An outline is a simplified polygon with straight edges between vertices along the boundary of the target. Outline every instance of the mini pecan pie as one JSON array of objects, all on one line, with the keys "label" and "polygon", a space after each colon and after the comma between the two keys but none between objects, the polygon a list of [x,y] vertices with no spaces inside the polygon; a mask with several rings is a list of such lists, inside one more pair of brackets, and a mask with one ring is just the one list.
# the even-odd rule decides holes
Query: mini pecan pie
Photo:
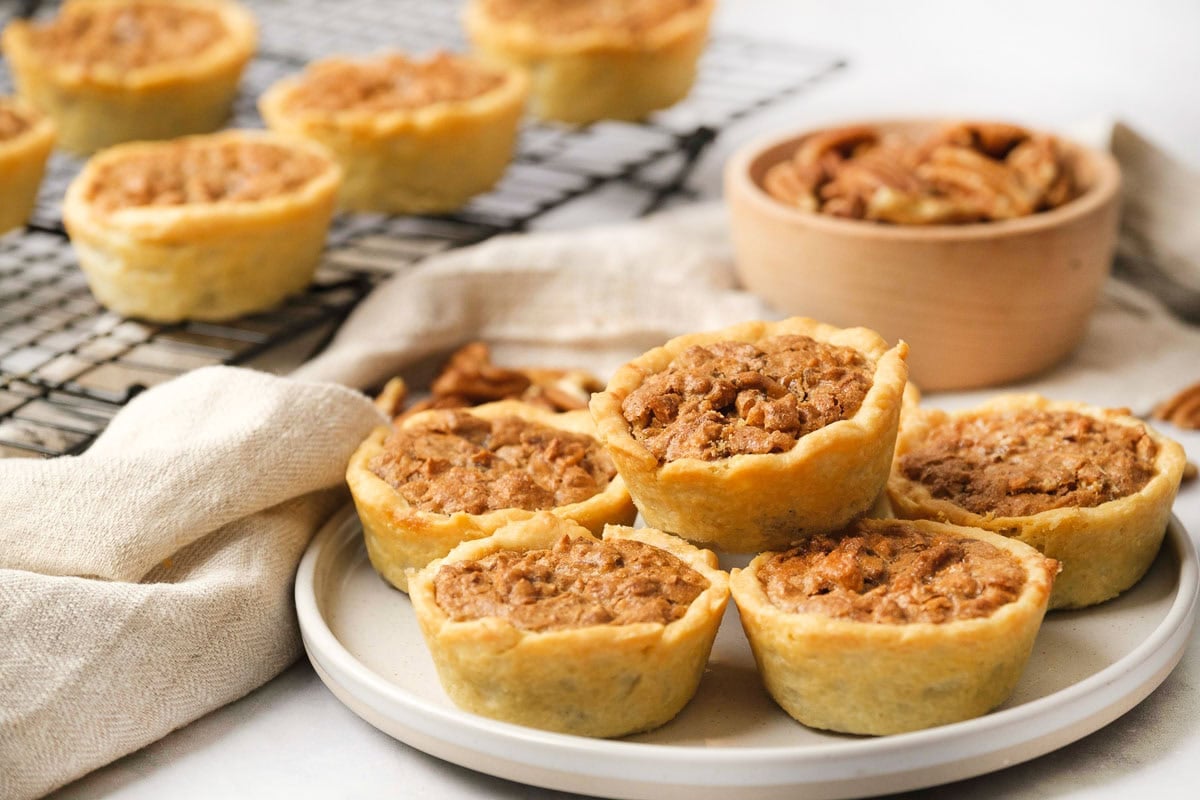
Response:
[{"label": "mini pecan pie", "polygon": [[635,120],[678,102],[688,94],[695,79],[697,61],[705,44],[715,0],[597,0],[588,3],[575,0],[471,0],[465,14],[465,25],[475,48],[489,60],[528,69],[533,79],[533,110],[540,118],[571,123],[585,123],[603,119]]},{"label": "mini pecan pie", "polygon": [[652,526],[735,552],[754,552],[784,544],[800,536],[839,528],[871,507],[886,483],[906,380],[907,346],[902,342],[891,348],[875,333],[863,328],[839,329],[801,317],[774,323],[752,322],[713,332],[678,337],[634,360],[616,372],[605,392],[592,396],[591,407],[598,432],[647,522]]},{"label": "mini pecan pie", "polygon": [[160,139],[213,131],[226,120],[243,70],[257,46],[255,25],[248,12],[230,0],[69,0],[55,19],[41,24],[14,20],[4,31],[3,46],[11,64],[20,97],[54,119],[62,148],[85,155],[107,146],[133,140]]},{"label": "mini pecan pie", "polygon": [[345,208],[393,213],[435,213],[456,210],[473,196],[489,189],[501,178],[512,156],[518,126],[527,93],[528,79],[517,69],[487,66],[468,58],[441,53],[419,61],[394,53],[361,60],[333,58],[313,63],[301,75],[278,82],[259,100],[262,114],[272,129],[308,137],[330,148],[346,173],[340,200]]},{"label": "mini pecan pie", "polygon": [[381,427],[363,442],[350,461],[346,476],[363,526],[367,551],[376,570],[395,587],[408,591],[408,569],[419,569],[463,541],[485,537],[507,523],[528,518],[543,509],[599,532],[606,523],[629,524],[637,512],[609,456],[593,437],[593,425],[586,411],[555,413],[516,401],[501,401],[469,409],[428,410],[405,418],[393,428]]},{"label": "mini pecan pie", "polygon": [[865,519],[836,532],[809,537],[782,551],[760,553],[745,570],[733,570],[730,587],[766,689],[786,712],[807,726],[850,733],[880,735],[920,729],[976,717],[998,706],[1011,694],[1028,658],[1042,620],[1058,565],[1023,543],[984,531],[933,522]]},{"label": "mini pecan pie", "polygon": [[101,303],[122,314],[160,321],[225,319],[268,308],[309,284],[323,248],[340,180],[340,170],[320,146],[308,142],[260,132],[233,131],[164,142],[131,143],[114,147],[92,158],[67,190],[63,220],[93,292]]},{"label": "mini pecan pie", "polygon": [[474,713],[527,726],[584,736],[615,737],[655,728],[674,718],[696,692],[728,599],[728,576],[718,569],[715,555],[657,530],[607,526],[600,540],[580,525],[542,511],[530,519],[505,526],[487,538],[465,542],[415,575],[411,589],[412,604],[445,691],[457,705]]},{"label": "mini pecan pie", "polygon": [[765,190],[779,201],[803,209],[833,216],[909,225],[965,223],[1009,219],[1055,208],[1073,199],[1079,192],[1068,154],[1053,136],[999,123],[955,123],[917,142],[898,133],[886,134],[871,126],[850,126],[813,134],[800,143],[792,157],[770,168],[763,180]]},{"label": "mini pecan pie", "polygon": [[977,408],[953,413],[921,408],[904,415],[888,490],[896,515],[908,518],[930,518],[989,530],[1026,542],[1063,564],[1050,604],[1052,608],[1077,608],[1105,601],[1135,584],[1151,565],[1161,543],[1186,460],[1182,448],[1124,411],[1049,400],[1033,395],[1012,395],[997,398]]},{"label": "mini pecan pie", "polygon": [[47,159],[55,141],[55,128],[47,118],[20,103],[0,97],[0,234],[24,224],[34,204]]}]

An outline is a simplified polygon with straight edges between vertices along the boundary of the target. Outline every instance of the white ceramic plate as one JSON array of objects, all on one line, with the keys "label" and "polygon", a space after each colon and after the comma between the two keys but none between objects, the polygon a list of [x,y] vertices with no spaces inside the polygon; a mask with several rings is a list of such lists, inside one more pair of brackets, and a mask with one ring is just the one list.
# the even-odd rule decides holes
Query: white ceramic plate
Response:
[{"label": "white ceramic plate", "polygon": [[1195,547],[1176,519],[1172,520],[1164,547],[1149,573],[1137,586],[1115,600],[1089,610],[1048,614],[1015,695],[1000,709],[981,718],[919,732],[878,738],[843,736],[803,728],[775,706],[762,689],[732,601],[697,695],[674,721],[655,731],[621,740],[598,740],[545,732],[490,720],[456,709],[442,692],[406,595],[389,587],[369,566],[354,509],[346,509],[320,531],[300,564],[295,593],[305,648],[320,677],[339,699],[369,723],[415,748],[466,767],[519,782],[587,794],[659,800],[722,798],[836,798],[906,790],[970,777],[1039,756],[1097,730],[1137,704],[1166,678],[1185,648],[1197,606],[1198,570]]}]

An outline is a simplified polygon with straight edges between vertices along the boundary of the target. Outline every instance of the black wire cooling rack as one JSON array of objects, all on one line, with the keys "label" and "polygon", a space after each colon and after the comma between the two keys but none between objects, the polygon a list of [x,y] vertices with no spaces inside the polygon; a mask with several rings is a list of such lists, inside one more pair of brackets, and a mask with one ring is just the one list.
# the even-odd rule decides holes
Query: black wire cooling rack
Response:
[{"label": "black wire cooling rack", "polygon": [[[96,304],[76,263],[61,222],[61,198],[83,161],[59,153],[53,154],[28,228],[0,238],[0,457],[72,455],[85,449],[121,406],[143,389],[203,365],[244,363],[305,333],[336,325],[377,282],[437,252],[525,228],[548,212],[615,182],[638,189],[643,214],[682,192],[695,161],[723,127],[763,107],[800,92],[843,65],[835,56],[794,46],[718,34],[706,49],[697,84],[688,99],[640,124],[607,122],[576,128],[530,123],[522,129],[515,161],[498,187],[452,215],[434,217],[343,214],[334,220],[324,260],[311,287],[274,310],[226,323],[154,324],[122,318]],[[247,70],[230,127],[262,127],[254,101],[271,83],[322,56],[398,49],[413,53],[466,48],[458,23],[459,3],[442,0],[339,0],[244,0],[260,21],[260,51]],[[57,3],[28,1],[0,6],[0,25],[15,13],[53,15]],[[0,61],[0,95],[13,92],[6,65]]]}]

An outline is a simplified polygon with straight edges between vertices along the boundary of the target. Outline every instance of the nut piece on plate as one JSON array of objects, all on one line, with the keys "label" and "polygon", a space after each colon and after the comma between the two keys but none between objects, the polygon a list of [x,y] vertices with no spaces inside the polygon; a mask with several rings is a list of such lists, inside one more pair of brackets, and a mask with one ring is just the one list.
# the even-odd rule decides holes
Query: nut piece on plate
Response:
[{"label": "nut piece on plate", "polygon": [[897,134],[886,134],[871,126],[859,125],[819,132],[802,141],[791,158],[774,165],[764,176],[763,186],[772,197],[790,206],[833,216],[907,225],[953,224],[1017,218],[1063,205],[1079,194],[1071,165],[1055,137],[1000,123],[955,123],[915,142]]},{"label": "nut piece on plate", "polygon": [[21,103],[0,96],[0,211],[0,234],[24,224],[33,208],[44,171],[46,161],[55,142],[55,128],[49,119]]},{"label": "nut piece on plate", "polygon": [[256,28],[251,14],[231,0],[71,0],[63,5],[57,17],[45,23],[14,20],[3,31],[3,49],[10,62],[20,97],[55,121],[61,147],[82,156],[124,141],[162,139],[217,130],[227,119],[242,73],[256,46]]},{"label": "nut piece on plate", "polygon": [[594,426],[586,410],[558,413],[510,399],[468,409],[429,409],[403,418],[392,427],[380,427],[361,444],[350,460],[346,476],[364,531],[365,546],[374,568],[394,587],[408,591],[409,572],[443,556],[462,541],[482,538],[511,522],[527,519],[544,509],[599,533],[607,523],[631,524],[637,512],[612,460],[594,437]]},{"label": "nut piece on plate", "polygon": [[1051,608],[1079,608],[1102,602],[1133,586],[1149,568],[1159,549],[1185,465],[1183,448],[1126,412],[1030,395],[1001,396],[975,408],[951,413],[933,409],[915,409],[903,417],[887,494],[898,517],[934,519],[991,531],[1028,543],[1063,565],[1049,604]]},{"label": "nut piece on plate", "polygon": [[605,119],[636,120],[685,98],[694,83],[698,59],[704,47],[715,0],[596,0],[587,3],[574,0],[470,0],[463,20],[472,45],[487,61],[524,68],[532,77],[532,110],[539,118],[570,123],[586,123]]},{"label": "nut piece on plate", "polygon": [[158,321],[221,320],[269,308],[309,284],[322,252],[340,181],[340,170],[321,147],[303,140],[259,132],[230,131],[163,142],[139,142],[116,146],[94,156],[68,188],[63,211],[64,223],[93,293],[103,305],[124,315]]},{"label": "nut piece on plate", "polygon": [[273,130],[311,138],[329,148],[344,170],[345,176],[339,204],[347,209],[393,213],[438,213],[456,210],[477,194],[487,191],[501,178],[511,159],[528,89],[528,79],[522,71],[507,67],[486,65],[468,57],[439,53],[420,61],[395,52],[363,59],[331,58],[310,64],[302,74],[277,82],[258,101],[264,118]]},{"label": "nut piece on plate", "polygon": [[749,322],[716,331],[677,337],[617,370],[606,391],[593,396],[590,405],[599,433],[646,521],[654,527],[733,552],[755,552],[784,545],[796,538],[837,529],[871,508],[887,482],[906,378],[907,346],[903,341],[890,348],[875,332],[862,328],[839,329],[803,317],[776,322]]},{"label": "nut piece on plate", "polygon": [[500,400],[517,400],[552,411],[572,411],[586,408],[591,394],[603,390],[604,384],[589,372],[574,369],[522,368],[501,367],[492,363],[489,346],[483,342],[470,342],[454,352],[443,366],[432,384],[429,397],[409,405],[409,391],[405,381],[398,377],[391,379],[376,398],[376,405],[388,416],[398,421],[412,414],[432,408],[464,408]]},{"label": "nut piece on plate", "polygon": [[1183,429],[1200,430],[1200,381],[1183,389],[1158,405],[1153,409],[1152,417],[1172,424]]},{"label": "nut piece on plate", "polygon": [[676,716],[696,692],[728,599],[728,576],[717,568],[716,555],[656,530],[608,526],[600,539],[578,525],[543,511],[528,520],[507,525],[489,537],[465,543],[419,572],[411,583],[412,605],[446,693],[461,708],[484,716],[533,727],[583,736],[616,737],[656,728]]},{"label": "nut piece on plate", "polygon": [[934,522],[863,519],[837,532],[809,537],[784,550],[759,554],[745,570],[733,570],[730,587],[767,692],[789,715],[807,726],[855,734],[883,735],[916,730],[977,717],[998,706],[1011,694],[1025,665],[1042,621],[1058,565],[1028,545],[993,533]]}]

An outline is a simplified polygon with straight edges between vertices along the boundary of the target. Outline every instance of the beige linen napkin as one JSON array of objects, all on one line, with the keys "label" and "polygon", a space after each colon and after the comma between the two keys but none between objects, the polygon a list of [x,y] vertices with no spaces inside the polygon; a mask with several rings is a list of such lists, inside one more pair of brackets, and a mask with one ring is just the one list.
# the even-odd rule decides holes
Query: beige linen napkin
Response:
[{"label": "beige linen napkin", "polygon": [[152,741],[264,683],[297,658],[299,641],[290,589],[298,560],[312,533],[346,499],[341,489],[345,464],[354,447],[381,419],[366,397],[342,387],[282,379],[242,369],[218,367],[199,370],[136,397],[84,455],[45,461],[0,459],[0,799],[33,798]]}]

